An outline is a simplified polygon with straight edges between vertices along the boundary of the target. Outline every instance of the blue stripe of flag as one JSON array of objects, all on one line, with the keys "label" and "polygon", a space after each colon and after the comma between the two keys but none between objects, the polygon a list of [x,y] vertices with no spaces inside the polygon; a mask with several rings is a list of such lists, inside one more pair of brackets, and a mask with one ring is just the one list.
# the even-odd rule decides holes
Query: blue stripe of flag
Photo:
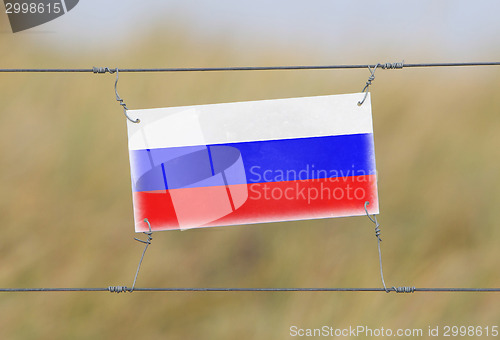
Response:
[{"label": "blue stripe of flag", "polygon": [[[168,178],[168,170],[177,167],[176,172],[182,176],[182,180],[178,181],[168,179],[168,189],[217,185],[217,181],[203,180],[223,171],[225,167],[230,165],[235,160],[235,152],[223,151],[234,148],[238,150],[242,158],[244,169],[238,176],[232,176],[231,184],[237,184],[256,183],[343,177],[375,174],[375,165],[373,133],[358,134],[245,142],[221,144],[204,146],[193,146],[156,149],[151,149],[149,156],[147,150],[131,150],[130,155],[132,166],[132,178],[136,179],[133,185],[134,191],[165,190],[165,180],[162,169],[161,164],[169,164],[166,168]],[[155,166],[151,167],[150,158],[151,154],[155,160]],[[228,146],[233,148],[220,148],[217,152],[217,146]]]}]

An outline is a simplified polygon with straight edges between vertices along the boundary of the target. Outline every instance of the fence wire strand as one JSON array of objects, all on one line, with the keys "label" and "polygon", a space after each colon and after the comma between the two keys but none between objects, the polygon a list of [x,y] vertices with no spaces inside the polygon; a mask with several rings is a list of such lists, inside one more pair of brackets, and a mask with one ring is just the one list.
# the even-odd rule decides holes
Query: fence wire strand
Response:
[{"label": "fence wire strand", "polygon": [[[386,293],[385,288],[177,288],[173,287],[163,288],[143,288],[135,287],[133,292],[382,292]],[[121,291],[112,290],[113,287],[105,288],[0,288],[0,292],[75,292],[132,292],[126,288]],[[436,292],[465,293],[490,292],[500,292],[500,288],[419,288],[411,287],[414,289],[410,292],[396,292],[399,293],[415,293],[419,292],[424,293]]]},{"label": "fence wire strand", "polygon": [[[377,65],[387,69],[396,68],[448,67],[479,66],[500,66],[500,62],[448,62],[444,63],[394,63],[361,64],[341,65],[308,65],[286,66],[247,66],[225,67],[190,67],[168,68],[120,68],[112,67],[74,68],[24,68],[0,69],[0,72],[7,73],[57,73],[105,73],[111,70],[117,70],[122,73],[127,72],[186,72],[243,71],[257,71],[280,70],[317,70],[350,69],[363,69],[376,67]],[[387,65],[396,65],[400,64],[404,67],[383,67]]]}]

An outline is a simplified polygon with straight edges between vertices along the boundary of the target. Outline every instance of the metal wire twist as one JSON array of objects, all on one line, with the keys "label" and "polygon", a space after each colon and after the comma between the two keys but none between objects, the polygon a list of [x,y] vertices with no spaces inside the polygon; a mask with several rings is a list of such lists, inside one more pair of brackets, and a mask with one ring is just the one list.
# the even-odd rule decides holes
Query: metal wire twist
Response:
[{"label": "metal wire twist", "polygon": [[151,225],[148,219],[146,218],[143,220],[148,224],[149,232],[143,232],[146,236],[147,234],[147,239],[146,241],[136,238],[134,238],[135,240],[145,244],[145,248],[144,249],[139,263],[137,268],[132,287],[130,288],[129,292],[133,292],[135,287],[140,268],[146,252],[148,247],[151,243],[152,239],[152,232]]},{"label": "metal wire twist", "polygon": [[392,287],[393,290],[397,293],[414,293],[416,288],[413,286],[411,287]]},{"label": "metal wire twist", "polygon": [[133,287],[129,288],[126,286],[109,286],[107,289],[109,292],[114,293],[130,292],[131,293],[134,291],[139,272],[146,252],[148,247],[151,243],[152,239],[152,232],[151,225],[148,219],[146,217],[144,220],[148,225],[149,231],[147,232],[142,232],[147,236],[147,240],[142,240],[137,238],[133,238],[137,241],[145,244],[145,248],[144,249],[140,260],[136,271],[132,286]]},{"label": "metal wire twist", "polygon": [[[119,69],[117,68],[113,71],[116,72],[116,76],[115,85],[114,84],[116,99],[123,108],[124,114],[128,120],[134,123],[139,123],[140,121],[140,119],[133,120],[128,116],[127,111],[128,109],[124,101],[119,95],[117,91],[117,86],[119,78]],[[114,73],[112,72],[108,69],[109,73]]]},{"label": "metal wire twist", "polygon": [[93,73],[97,74],[97,73],[101,74],[108,73],[112,74],[116,72],[117,68],[113,69],[111,69],[107,67],[93,67],[92,69]]},{"label": "metal wire twist", "polygon": [[383,69],[401,69],[405,66],[404,63],[404,59],[402,62],[390,63],[379,64],[379,67]]},{"label": "metal wire twist", "polygon": [[369,201],[365,201],[364,207],[366,214],[371,221],[375,224],[375,234],[377,238],[378,247],[379,261],[380,273],[382,282],[384,289],[388,294],[390,291],[386,286],[383,273],[382,259],[381,250],[380,244],[382,240],[380,236],[381,232],[380,228],[380,224],[378,222],[375,213],[372,218],[368,212],[367,207],[368,204],[369,206]]},{"label": "metal wire twist", "polygon": [[130,290],[125,286],[109,286],[108,289],[109,292],[116,293],[128,292]]},{"label": "metal wire twist", "polygon": [[141,119],[138,119],[134,120],[129,117],[127,113],[128,108],[126,104],[123,99],[119,96],[117,89],[117,86],[119,78],[119,69],[117,68],[101,67],[97,67],[93,66],[92,70],[94,74],[103,74],[108,73],[112,74],[116,73],[116,77],[115,84],[114,86],[116,99],[122,107],[124,112],[124,114],[128,120],[134,123],[139,123]]},{"label": "metal wire twist", "polygon": [[385,282],[383,272],[381,249],[380,242],[381,244],[382,240],[380,236],[381,234],[380,224],[378,222],[375,213],[371,217],[368,212],[367,207],[369,205],[369,201],[366,201],[364,205],[365,212],[368,217],[375,225],[375,236],[377,237],[377,241],[379,258],[379,263],[381,280],[385,291],[389,294],[392,290],[397,293],[413,293],[416,288],[414,287],[395,287],[387,288]]},{"label": "metal wire twist", "polygon": [[381,64],[381,63],[376,64],[373,68],[369,65],[367,66],[371,74],[370,75],[362,91],[362,93],[366,93],[365,94],[362,100],[358,102],[358,106],[361,106],[365,101],[367,97],[369,90],[369,86],[373,84],[372,83],[375,78],[375,72],[378,67],[379,67],[385,70],[386,69],[402,69],[404,66],[404,61],[400,62],[392,63],[385,63]]},{"label": "metal wire twist", "polygon": [[357,103],[359,107],[360,106],[365,102],[368,94],[368,89],[372,82],[375,78],[375,72],[377,68],[380,64],[378,64],[372,69],[369,65],[368,68],[371,74],[368,79],[366,83],[364,89],[363,87],[362,93],[364,92],[365,94],[362,100]]}]

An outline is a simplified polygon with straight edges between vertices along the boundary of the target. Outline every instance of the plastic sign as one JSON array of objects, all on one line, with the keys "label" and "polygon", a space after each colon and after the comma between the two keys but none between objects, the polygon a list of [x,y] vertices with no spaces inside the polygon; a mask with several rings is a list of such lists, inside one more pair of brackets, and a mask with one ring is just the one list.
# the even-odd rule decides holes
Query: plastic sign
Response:
[{"label": "plastic sign", "polygon": [[129,149],[135,222],[135,231],[147,231],[146,217],[154,230],[165,230],[324,218],[365,215],[364,203],[369,200],[368,213],[378,213],[378,202],[370,96],[361,107],[356,104],[365,94],[351,94],[271,100],[127,111],[132,119],[140,119],[139,123],[128,122]]}]

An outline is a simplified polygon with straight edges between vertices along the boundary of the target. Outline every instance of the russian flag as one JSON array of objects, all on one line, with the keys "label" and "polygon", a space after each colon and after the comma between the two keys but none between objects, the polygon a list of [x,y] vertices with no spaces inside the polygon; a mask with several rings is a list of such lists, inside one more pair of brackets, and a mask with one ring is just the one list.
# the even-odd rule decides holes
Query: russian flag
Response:
[{"label": "russian flag", "polygon": [[378,204],[371,104],[369,95],[362,106],[356,104],[364,97],[364,93],[271,100],[127,111],[132,119],[140,119],[139,123],[127,122],[135,224],[136,232],[148,231],[143,219],[148,218],[154,231],[177,229],[363,215],[365,202],[369,200],[368,212],[378,214]]}]

